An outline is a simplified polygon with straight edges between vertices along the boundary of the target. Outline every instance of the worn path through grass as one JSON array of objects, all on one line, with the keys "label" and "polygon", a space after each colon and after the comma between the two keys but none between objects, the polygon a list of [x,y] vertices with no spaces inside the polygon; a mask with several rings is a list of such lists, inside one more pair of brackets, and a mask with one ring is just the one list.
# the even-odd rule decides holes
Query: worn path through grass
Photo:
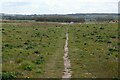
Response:
[{"label": "worn path through grass", "polygon": [[66,34],[66,39],[64,49],[64,57],[63,55],[64,63],[64,76],[63,74],[62,78],[71,78],[71,66],[68,54],[69,49],[68,51],[68,29],[67,27]]}]

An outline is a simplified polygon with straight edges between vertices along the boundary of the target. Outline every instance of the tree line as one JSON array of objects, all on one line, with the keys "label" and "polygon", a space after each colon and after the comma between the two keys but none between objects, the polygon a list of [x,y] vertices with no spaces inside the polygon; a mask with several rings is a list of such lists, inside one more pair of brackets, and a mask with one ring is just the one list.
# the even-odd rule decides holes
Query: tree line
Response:
[{"label": "tree line", "polygon": [[4,20],[33,20],[37,22],[68,22],[83,23],[88,21],[91,22],[89,21],[101,22],[105,22],[116,21],[117,20],[116,16],[118,15],[105,15],[107,16],[103,15],[98,15],[100,16],[96,15],[88,16],[83,15],[85,16],[79,15],[80,16],[76,15],[72,16],[74,15],[70,16],[72,15],[13,15],[15,16],[9,15],[3,15],[2,18]]},{"label": "tree line", "polygon": [[81,23],[85,22],[85,19],[83,18],[79,18],[67,17],[38,17],[40,18],[36,18],[35,21],[42,21],[46,22],[44,21],[51,22],[81,22]]}]

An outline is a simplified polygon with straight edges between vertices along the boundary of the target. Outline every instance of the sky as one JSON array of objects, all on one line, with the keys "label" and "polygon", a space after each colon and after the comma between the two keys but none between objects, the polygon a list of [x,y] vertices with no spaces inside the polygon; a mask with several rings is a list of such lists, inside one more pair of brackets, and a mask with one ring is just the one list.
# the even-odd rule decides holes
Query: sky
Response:
[{"label": "sky", "polygon": [[84,13],[118,13],[118,4],[119,0],[0,0],[0,13],[13,14],[67,14]]}]

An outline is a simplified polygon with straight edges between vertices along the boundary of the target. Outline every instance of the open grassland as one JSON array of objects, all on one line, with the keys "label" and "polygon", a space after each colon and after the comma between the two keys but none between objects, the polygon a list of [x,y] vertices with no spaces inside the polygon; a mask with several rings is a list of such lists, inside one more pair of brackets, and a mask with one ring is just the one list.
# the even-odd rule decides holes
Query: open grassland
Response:
[{"label": "open grassland", "polygon": [[90,78],[94,77],[101,78],[113,78],[118,76],[118,27],[117,23],[92,24],[68,24],[48,23],[39,23],[33,22],[23,23],[25,22],[19,23],[20,22],[16,23],[3,23],[2,28],[2,60],[3,64],[2,67],[3,77],[6,78],[14,78],[12,77],[23,78],[61,78],[63,74],[64,66],[63,56],[64,54],[64,48],[66,37],[66,29],[68,29],[69,38],[68,42],[69,56],[68,56],[71,62],[72,78]]},{"label": "open grassland", "polygon": [[3,65],[3,74],[4,76],[9,75],[13,75],[13,77],[17,76],[18,77],[24,77],[22,78],[29,77],[37,78],[40,77],[60,77],[62,76],[63,66],[63,58],[64,48],[63,50],[65,39],[65,30],[64,28],[59,26],[60,25],[53,24],[35,23],[6,23],[4,24],[3,25],[2,31],[3,41],[2,47]]},{"label": "open grassland", "polygon": [[75,25],[69,26],[69,54],[71,62],[73,74],[72,73],[72,77],[77,78],[81,77],[82,78],[89,78],[93,77],[100,78],[109,78],[118,77],[118,42],[118,24],[110,24],[105,23],[107,24],[87,24]]}]

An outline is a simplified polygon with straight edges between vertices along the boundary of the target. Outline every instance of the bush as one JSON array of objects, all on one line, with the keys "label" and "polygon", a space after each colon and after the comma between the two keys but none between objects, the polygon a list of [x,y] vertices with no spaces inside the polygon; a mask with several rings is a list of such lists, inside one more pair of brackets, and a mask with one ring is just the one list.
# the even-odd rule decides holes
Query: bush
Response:
[{"label": "bush", "polygon": [[110,48],[109,51],[114,52],[112,51],[117,51],[117,49],[114,49]]},{"label": "bush", "polygon": [[2,72],[2,80],[7,80],[11,79],[16,78],[16,75],[18,75],[14,72]]},{"label": "bush", "polygon": [[24,61],[21,66],[21,68],[28,71],[32,71],[33,67],[34,69],[34,64],[32,62],[28,61]]},{"label": "bush", "polygon": [[44,58],[43,57],[39,57],[36,61],[35,63],[38,64],[42,64],[44,62]]},{"label": "bush", "polygon": [[38,51],[34,51],[35,54],[40,54],[40,52]]},{"label": "bush", "polygon": [[26,65],[24,69],[24,70],[31,71],[32,71],[33,67],[29,65]]}]

